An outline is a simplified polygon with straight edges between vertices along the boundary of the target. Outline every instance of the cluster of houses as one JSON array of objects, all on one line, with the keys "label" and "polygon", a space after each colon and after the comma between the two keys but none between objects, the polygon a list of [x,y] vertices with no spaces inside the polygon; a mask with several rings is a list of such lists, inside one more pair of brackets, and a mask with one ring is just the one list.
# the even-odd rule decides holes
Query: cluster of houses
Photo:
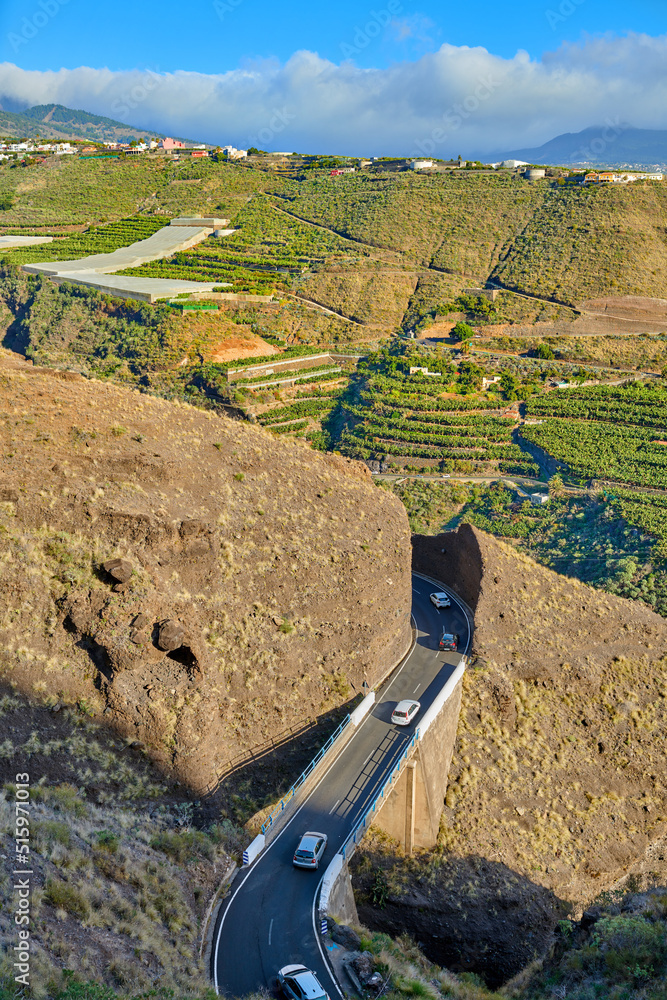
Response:
[{"label": "cluster of houses", "polygon": [[[93,143],[84,140],[59,142],[36,139],[25,139],[21,141],[0,141],[0,160],[15,158],[58,156],[68,155],[91,156],[107,155],[114,156],[121,154],[129,156],[136,156],[149,153],[156,154],[184,154],[193,157],[207,157],[210,151],[204,144],[196,145],[167,137],[160,139],[134,140],[130,142],[120,142],[109,140]],[[246,151],[235,150],[234,147],[225,147],[225,150],[233,150],[236,155],[229,158],[236,158],[247,155]]]},{"label": "cluster of houses", "polygon": [[603,171],[605,172],[590,172],[585,175],[584,180],[584,184],[626,184],[641,180],[662,181],[664,176],[663,173],[656,172],[650,173],[636,173]]},{"label": "cluster of houses", "polygon": [[34,155],[70,155],[76,153],[80,150],[69,142],[42,142],[38,140],[26,140],[19,142],[0,142],[0,159],[9,159],[17,156]]}]

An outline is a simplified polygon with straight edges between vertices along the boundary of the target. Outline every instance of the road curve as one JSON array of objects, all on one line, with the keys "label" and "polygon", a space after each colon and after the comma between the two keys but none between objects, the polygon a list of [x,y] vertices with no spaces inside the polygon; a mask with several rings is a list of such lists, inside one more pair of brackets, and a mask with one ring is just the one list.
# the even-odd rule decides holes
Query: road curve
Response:
[{"label": "road curve", "polygon": [[[416,645],[378,694],[378,702],[335,761],[325,770],[316,786],[256,862],[239,872],[218,914],[213,939],[211,970],[216,993],[228,997],[242,997],[263,987],[273,988],[279,967],[299,962],[314,970],[333,1000],[341,995],[327,963],[315,923],[314,898],[324,870],[361,818],[401,754],[423,715],[458,664],[461,654],[468,650],[471,638],[467,612],[451,590],[452,608],[440,611],[429,602],[429,594],[443,588],[413,573],[413,617],[416,628]],[[330,840],[319,873],[293,868],[292,857],[298,838],[306,829],[325,832]],[[421,702],[422,710],[413,724],[402,729],[390,724],[391,711],[398,700],[413,697]],[[438,650],[439,633],[443,626],[460,635],[459,653],[445,653]]]}]

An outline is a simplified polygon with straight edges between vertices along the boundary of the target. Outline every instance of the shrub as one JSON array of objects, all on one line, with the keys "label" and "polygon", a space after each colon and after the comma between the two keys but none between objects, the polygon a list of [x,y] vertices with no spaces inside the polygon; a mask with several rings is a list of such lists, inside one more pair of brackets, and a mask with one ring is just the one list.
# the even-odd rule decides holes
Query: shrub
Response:
[{"label": "shrub", "polygon": [[75,886],[60,880],[48,879],[44,894],[44,898],[53,906],[64,910],[76,917],[84,919],[88,916],[90,909],[88,902]]},{"label": "shrub", "polygon": [[212,859],[214,855],[214,847],[210,837],[204,832],[197,830],[187,830],[183,831],[164,831],[152,838],[149,845],[169,855],[178,863],[186,863],[197,856]]}]

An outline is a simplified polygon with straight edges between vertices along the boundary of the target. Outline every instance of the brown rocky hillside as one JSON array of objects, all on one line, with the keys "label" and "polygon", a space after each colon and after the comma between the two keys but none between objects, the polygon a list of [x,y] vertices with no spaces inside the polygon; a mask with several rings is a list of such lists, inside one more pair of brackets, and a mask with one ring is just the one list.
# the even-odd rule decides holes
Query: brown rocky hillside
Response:
[{"label": "brown rocky hillside", "polygon": [[373,685],[400,657],[409,642],[410,560],[407,520],[401,502],[375,489],[365,466],[276,439],[260,428],[71,373],[35,368],[8,352],[0,354],[0,402],[3,466],[0,482],[0,671],[19,691],[39,700],[79,705],[116,732],[142,742],[159,765],[201,795],[239,752],[354,698],[366,678]]},{"label": "brown rocky hillside", "polygon": [[[466,524],[455,533],[414,537],[415,568],[452,585],[476,610],[472,662],[464,678],[463,702],[438,850],[408,859],[399,858],[389,846],[374,842],[356,860],[361,922],[394,935],[408,929],[433,961],[452,969],[477,971],[493,986],[506,980],[547,948],[564,903],[577,914],[601,893],[625,884],[664,884],[667,876],[667,621],[639,603],[606,594],[538,565],[519,551]],[[384,892],[384,907],[376,905]]]}]

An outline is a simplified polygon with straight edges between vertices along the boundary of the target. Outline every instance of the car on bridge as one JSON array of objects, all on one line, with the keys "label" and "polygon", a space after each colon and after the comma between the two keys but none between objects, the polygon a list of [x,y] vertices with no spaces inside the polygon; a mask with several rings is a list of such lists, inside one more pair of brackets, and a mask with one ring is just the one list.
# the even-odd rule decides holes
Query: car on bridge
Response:
[{"label": "car on bridge", "polygon": [[329,996],[319,982],[314,973],[302,965],[295,964],[283,967],[277,974],[278,983],[287,1000],[330,1000]]},{"label": "car on bridge", "polygon": [[430,594],[430,601],[437,608],[449,608],[451,605],[450,597],[446,593],[440,592]]},{"label": "car on bridge", "polygon": [[392,723],[398,725],[407,726],[417,715],[421,707],[420,702],[411,699],[407,699],[399,702],[396,706],[392,714],[391,719]]},{"label": "car on bridge", "polygon": [[459,638],[459,634],[450,633],[444,628],[439,640],[439,649],[455,651],[458,649]]},{"label": "car on bridge", "polygon": [[327,835],[322,833],[309,831],[303,834],[293,857],[293,863],[295,867],[310,869],[317,869],[321,858],[327,846]]}]

